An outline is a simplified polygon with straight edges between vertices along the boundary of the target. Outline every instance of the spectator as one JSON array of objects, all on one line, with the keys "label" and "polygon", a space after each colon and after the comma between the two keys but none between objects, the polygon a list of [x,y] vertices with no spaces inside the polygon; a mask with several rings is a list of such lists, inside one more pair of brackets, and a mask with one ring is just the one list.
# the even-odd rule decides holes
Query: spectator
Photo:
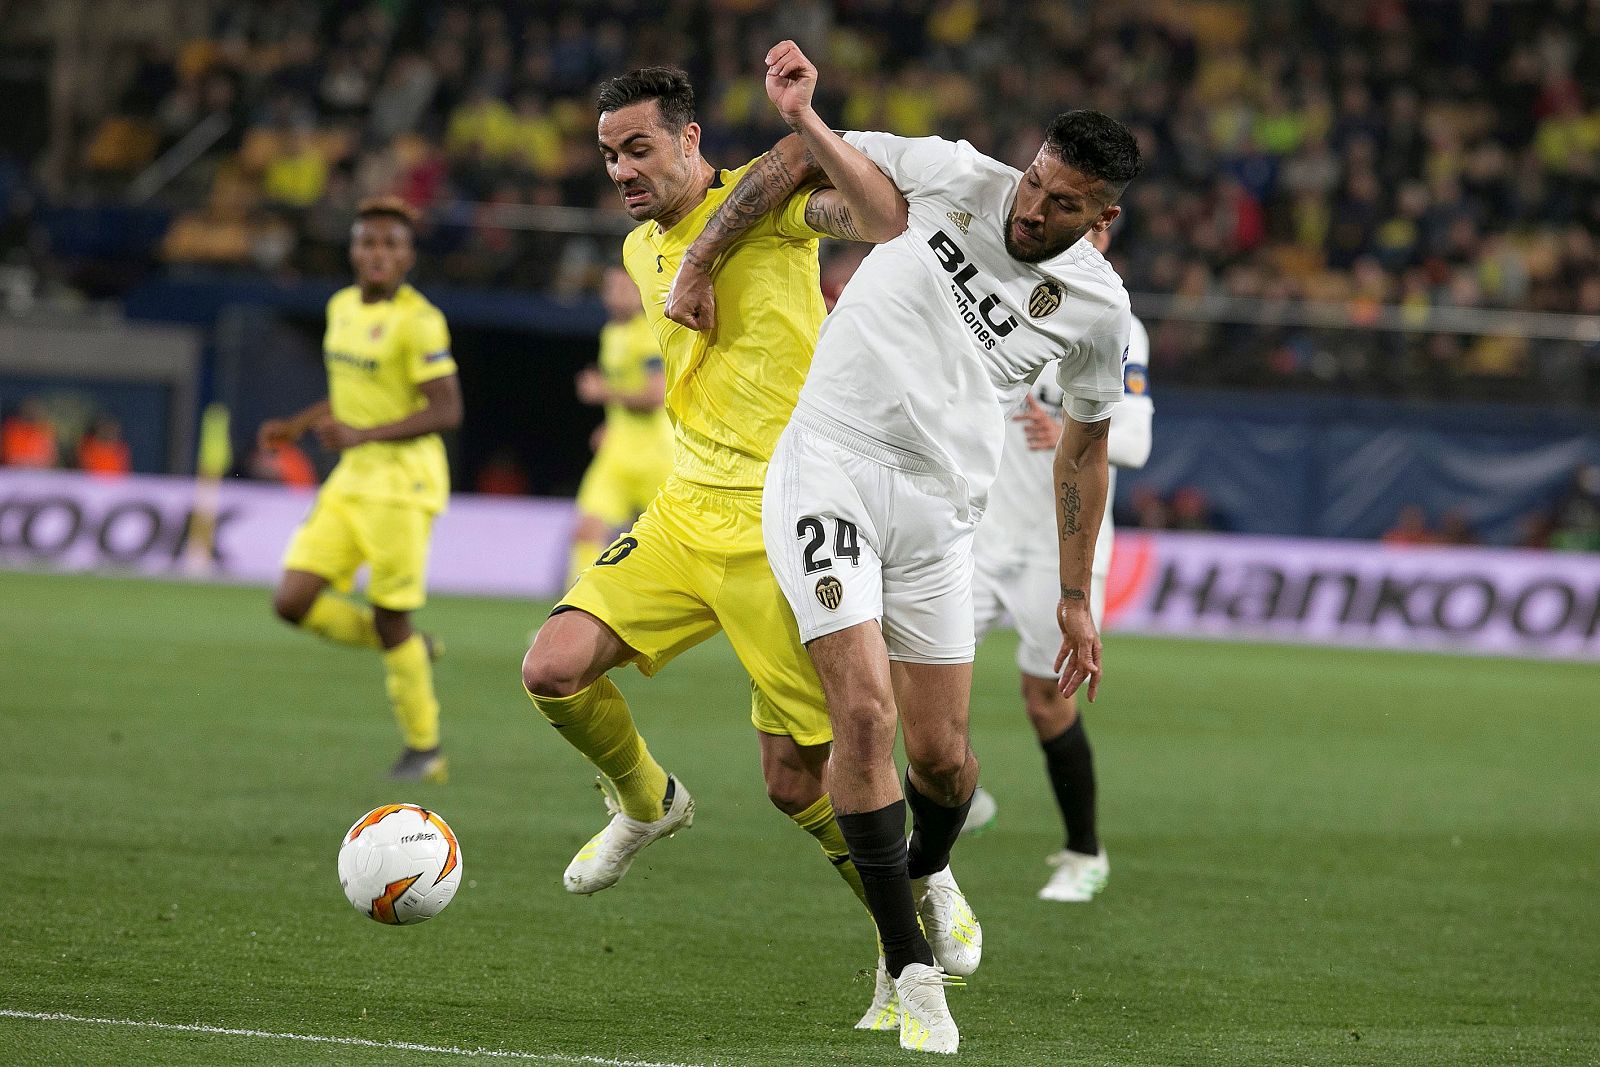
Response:
[{"label": "spectator", "polygon": [[95,417],[77,444],[77,462],[80,469],[96,477],[110,479],[125,477],[131,471],[131,457],[129,445],[123,438],[120,423],[112,416],[102,413]]},{"label": "spectator", "polygon": [[1551,547],[1566,551],[1600,552],[1600,464],[1586,463],[1575,474],[1572,487],[1556,508],[1553,528],[1549,540]]},{"label": "spectator", "polygon": [[36,398],[28,397],[22,400],[14,413],[0,424],[0,465],[42,469],[55,468],[58,461],[58,447],[56,430]]},{"label": "spectator", "polygon": [[508,447],[502,447],[494,452],[480,469],[475,480],[474,487],[476,492],[491,495],[527,495],[531,487],[527,472],[515,455]]},{"label": "spectator", "polygon": [[1412,504],[1402,508],[1393,527],[1382,535],[1383,543],[1400,546],[1413,546],[1439,543],[1439,539],[1429,527],[1426,513],[1421,506]]}]

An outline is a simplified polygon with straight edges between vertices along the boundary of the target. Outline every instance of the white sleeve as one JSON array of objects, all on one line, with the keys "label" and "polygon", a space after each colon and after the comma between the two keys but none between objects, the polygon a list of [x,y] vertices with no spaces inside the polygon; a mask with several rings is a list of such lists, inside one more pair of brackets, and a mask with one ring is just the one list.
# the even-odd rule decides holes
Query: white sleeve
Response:
[{"label": "white sleeve", "polygon": [[[1069,411],[1077,421],[1099,421],[1080,418],[1073,409],[1078,401],[1112,405],[1122,398],[1124,391],[1123,361],[1128,351],[1131,316],[1125,304],[1109,307],[1062,356],[1057,367],[1057,382],[1069,403]],[[1100,413],[1100,420],[1108,416]]]},{"label": "white sleeve", "polygon": [[1137,318],[1132,318],[1127,357],[1123,367],[1124,397],[1115,410],[1108,436],[1108,459],[1115,466],[1134,469],[1142,468],[1149,458],[1152,442],[1153,402],[1148,393],[1148,372],[1149,342],[1146,330]]},{"label": "white sleeve", "polygon": [[910,199],[927,192],[938,181],[960,150],[960,145],[937,137],[908,138],[874,131],[849,131],[841,135],[845,141],[875,163],[890,179],[904,196]]}]

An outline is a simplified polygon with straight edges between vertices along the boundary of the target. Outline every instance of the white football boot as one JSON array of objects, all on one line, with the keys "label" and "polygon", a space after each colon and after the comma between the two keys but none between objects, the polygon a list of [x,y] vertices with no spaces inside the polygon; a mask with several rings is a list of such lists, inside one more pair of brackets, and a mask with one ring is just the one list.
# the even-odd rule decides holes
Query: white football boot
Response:
[{"label": "white football boot", "polygon": [[1056,869],[1045,885],[1038,893],[1038,899],[1061,902],[1089,902],[1106,885],[1109,875],[1109,864],[1104,850],[1092,855],[1063,849],[1047,858],[1047,862]]},{"label": "white football boot", "polygon": [[982,929],[974,913],[960,889],[948,865],[943,869],[923,879],[914,879],[912,885],[915,904],[924,932],[939,965],[947,974],[962,977],[971,975],[980,964],[982,952]]},{"label": "white football boot", "polygon": [[958,1051],[959,1032],[946,1004],[945,977],[937,968],[918,963],[907,965],[895,983],[901,1007],[900,1024],[900,1046],[908,1050],[952,1054]]},{"label": "white football boot", "polygon": [[612,817],[608,824],[579,850],[565,871],[563,878],[564,887],[571,893],[588,895],[613,886],[624,876],[638,853],[652,842],[692,826],[695,803],[688,791],[675,778],[668,776],[668,798],[665,814],[659,819],[647,822],[634,819],[624,814],[602,780],[599,784]]},{"label": "white football boot", "polygon": [[868,1010],[855,1025],[855,1029],[871,1031],[899,1031],[901,1027],[901,1009],[896,984],[888,975],[884,958],[881,954],[877,961],[873,1001]]},{"label": "white football boot", "polygon": [[960,832],[963,836],[980,834],[992,828],[997,820],[998,808],[997,803],[992,794],[980,786],[975,789],[967,818]]}]

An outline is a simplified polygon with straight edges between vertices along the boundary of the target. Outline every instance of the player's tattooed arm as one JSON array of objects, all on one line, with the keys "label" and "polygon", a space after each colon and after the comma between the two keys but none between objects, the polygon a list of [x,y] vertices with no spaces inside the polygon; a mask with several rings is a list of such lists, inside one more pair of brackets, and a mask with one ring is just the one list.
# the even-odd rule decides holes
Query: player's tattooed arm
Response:
[{"label": "player's tattooed arm", "polygon": [[805,222],[813,229],[839,239],[860,242],[868,240],[860,232],[851,209],[837,190],[827,188],[816,191],[809,197],[805,210]]},{"label": "player's tattooed arm", "polygon": [[1058,605],[1058,620],[1064,639],[1056,664],[1062,693],[1069,696],[1087,681],[1089,699],[1095,698],[1100,676],[1100,642],[1086,593],[1091,587],[1094,550],[1106,502],[1108,483],[1107,438],[1110,420],[1085,423],[1069,417],[1065,422],[1054,460],[1054,477],[1059,543],[1061,601]]},{"label": "player's tattooed arm", "polygon": [[697,238],[686,251],[667,297],[664,311],[667,318],[695,330],[712,330],[715,325],[715,296],[711,278],[716,261],[730,246],[760,220],[805,185],[815,182],[823,172],[799,135],[791,134],[779,141],[772,150],[751,166],[711,217]]},{"label": "player's tattooed arm", "polygon": [[702,232],[685,252],[683,260],[707,270],[728,247],[766,215],[783,203],[797,190],[816,181],[823,173],[816,160],[799,135],[792,133],[781,140],[746,172],[729,196],[711,217]]}]

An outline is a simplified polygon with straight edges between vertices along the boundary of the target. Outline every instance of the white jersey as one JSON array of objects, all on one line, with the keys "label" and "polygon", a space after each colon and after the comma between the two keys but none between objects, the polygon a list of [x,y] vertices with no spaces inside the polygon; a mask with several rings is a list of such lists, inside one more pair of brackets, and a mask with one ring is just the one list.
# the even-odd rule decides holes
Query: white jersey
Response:
[{"label": "white jersey", "polygon": [[[1059,551],[1054,496],[1052,492],[1054,451],[1029,449],[1023,424],[1008,416],[1006,422],[1004,446],[1000,469],[990,490],[989,505],[976,534],[975,549],[980,567],[999,571],[1030,567],[1057,568]],[[1124,398],[1113,413],[1108,446],[1110,462],[1106,507],[1096,542],[1093,575],[1108,575],[1113,534],[1112,507],[1117,467],[1141,468],[1149,454],[1153,405],[1148,392],[1149,335],[1138,320],[1132,318],[1127,357],[1123,368]],[[1041,375],[1029,395],[1059,419],[1064,395],[1046,373]]]},{"label": "white jersey", "polygon": [[853,131],[844,138],[879,166],[903,193],[909,205],[907,230],[870,252],[822,327],[814,359],[796,408],[795,419],[872,458],[884,448],[917,458],[953,476],[968,508],[980,513],[1000,463],[1004,434],[1004,415],[1051,360],[1058,360],[1057,383],[1067,397],[1104,405],[1123,396],[1122,361],[1130,328],[1129,300],[1118,275],[1086,239],[1041,264],[1019,263],[1005,250],[1004,230],[1022,174],[961,142]]}]

